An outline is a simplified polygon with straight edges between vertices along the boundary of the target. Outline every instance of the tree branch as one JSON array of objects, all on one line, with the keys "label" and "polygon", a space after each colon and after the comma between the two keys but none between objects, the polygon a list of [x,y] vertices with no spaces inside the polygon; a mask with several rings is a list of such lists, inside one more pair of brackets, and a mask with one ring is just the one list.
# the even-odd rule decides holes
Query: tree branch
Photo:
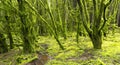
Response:
[{"label": "tree branch", "polygon": [[104,8],[104,0],[102,0],[100,6],[99,13],[97,21],[98,22],[97,27],[98,29],[100,27],[100,23],[103,12]]},{"label": "tree branch", "polygon": [[99,27],[99,31],[101,31],[104,27],[106,23],[107,20],[105,16],[106,12],[106,8],[111,4],[112,0],[111,0],[106,4],[104,4],[104,8],[103,15],[104,22],[102,26],[101,27],[100,29]]},{"label": "tree branch", "polygon": [[79,6],[80,14],[83,16],[80,16],[85,18],[81,18],[83,22],[83,25],[88,33],[91,33],[92,32],[90,28],[87,26],[87,22],[84,20],[86,20],[84,8],[83,9],[84,6],[81,0],[77,0],[77,2]]},{"label": "tree branch", "polygon": [[94,22],[95,20],[96,18],[97,20],[97,9],[96,0],[93,0],[94,12]]},{"label": "tree branch", "polygon": [[89,21],[89,16],[86,3],[86,0],[82,0],[83,2],[85,13],[86,19],[88,23]]},{"label": "tree branch", "polygon": [[92,28],[94,32],[94,30],[98,27],[97,19],[98,21],[98,14],[97,1],[95,0],[93,0],[93,4],[94,10],[93,9],[94,15],[94,19]]}]

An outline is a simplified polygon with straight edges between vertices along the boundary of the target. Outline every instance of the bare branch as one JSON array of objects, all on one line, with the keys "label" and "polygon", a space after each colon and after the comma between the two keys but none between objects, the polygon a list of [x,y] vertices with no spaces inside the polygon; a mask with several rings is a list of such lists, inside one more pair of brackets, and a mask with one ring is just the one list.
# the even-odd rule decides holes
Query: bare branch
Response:
[{"label": "bare branch", "polygon": [[98,30],[101,31],[104,27],[105,25],[107,20],[105,16],[106,12],[106,8],[111,4],[112,0],[111,0],[106,4],[104,4],[104,9],[103,16],[104,22],[100,29]]}]

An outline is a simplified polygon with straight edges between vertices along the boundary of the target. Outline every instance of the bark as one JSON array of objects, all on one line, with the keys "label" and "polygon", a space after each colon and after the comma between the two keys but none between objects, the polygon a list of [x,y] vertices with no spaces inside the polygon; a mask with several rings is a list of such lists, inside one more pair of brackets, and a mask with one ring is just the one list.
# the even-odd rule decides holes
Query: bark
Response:
[{"label": "bark", "polygon": [[[88,33],[93,45],[94,49],[101,49],[102,47],[102,32],[101,32],[105,25],[107,20],[105,16],[106,12],[106,8],[109,6],[112,1],[113,0],[108,0],[110,1],[106,4],[104,4],[104,0],[102,0],[100,4],[100,9],[98,6],[98,2],[96,0],[92,0],[94,9],[93,8],[94,17],[92,18],[94,18],[92,22],[94,23],[91,24],[91,28],[89,28],[88,24],[90,23],[87,23],[91,21],[89,18],[88,11],[90,10],[87,10],[86,1],[84,0],[77,0],[80,10],[81,17],[83,17],[82,20],[83,21],[83,25],[87,32]],[[105,19],[104,20],[103,24],[102,22],[101,24],[101,18]]]},{"label": "bark", "polygon": [[59,36],[56,25],[55,20],[51,11],[51,9],[52,8],[48,7],[48,12],[49,14],[53,25],[51,26],[53,30],[53,33],[54,37],[58,43],[61,49],[64,50],[64,48],[59,40]]},{"label": "bark", "polygon": [[24,42],[23,47],[23,52],[26,53],[30,53],[34,51],[34,48],[33,50],[32,45],[26,37],[24,35],[24,40],[23,38]]},{"label": "bark", "polygon": [[118,27],[120,27],[120,14],[118,17]]},{"label": "bark", "polygon": [[119,2],[118,9],[117,19],[118,23],[118,27],[120,27],[120,4]]},{"label": "bark", "polygon": [[10,43],[10,49],[13,49],[14,48],[13,39],[11,32],[9,32],[8,35]]},{"label": "bark", "polygon": [[0,34],[0,53],[3,53],[8,52],[8,46],[6,42],[5,36],[1,33]]},{"label": "bark", "polygon": [[[35,43],[33,42],[34,40],[33,41],[34,36],[33,35],[35,34],[31,34],[33,30],[31,32],[30,29],[30,24],[28,23],[27,16],[29,16],[25,14],[26,12],[25,2],[24,4],[25,0],[16,0],[18,1],[19,9],[19,11],[22,13],[19,13],[19,15],[21,22],[21,32],[23,43],[23,52],[26,53],[30,53],[34,51],[34,49],[32,45]],[[29,22],[30,22],[30,21],[29,20]],[[29,36],[30,35],[32,36]]]},{"label": "bark", "polygon": [[77,0],[73,0],[73,7],[76,8],[77,6]]},{"label": "bark", "polygon": [[11,31],[10,24],[10,18],[9,20],[10,17],[9,16],[5,16],[7,23],[7,28],[8,36],[10,43],[10,49],[13,49],[14,47],[13,43],[13,39],[10,29]]},{"label": "bark", "polygon": [[102,47],[102,32],[97,32],[92,34],[90,33],[89,32],[89,36],[93,44],[94,49],[101,49]]},{"label": "bark", "polygon": [[63,6],[64,4],[63,9],[64,7],[64,14],[63,15],[64,19],[62,23],[63,29],[62,27],[63,31],[63,35],[64,39],[67,39],[66,33],[67,31],[66,32],[67,26],[68,14],[67,4],[67,0],[64,0]]}]

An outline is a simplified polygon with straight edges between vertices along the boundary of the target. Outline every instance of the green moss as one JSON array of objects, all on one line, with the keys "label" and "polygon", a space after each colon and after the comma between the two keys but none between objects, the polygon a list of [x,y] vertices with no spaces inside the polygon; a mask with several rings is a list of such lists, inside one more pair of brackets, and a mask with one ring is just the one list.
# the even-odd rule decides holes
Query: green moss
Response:
[{"label": "green moss", "polygon": [[[63,40],[61,37],[60,39],[63,44],[65,48],[65,50],[61,50],[58,45],[54,38],[52,37],[43,37],[45,36],[40,37],[40,38],[36,44],[38,45],[38,48],[35,49],[38,51],[43,52],[47,52],[47,54],[53,58],[51,59],[45,64],[48,65],[119,65],[120,63],[119,64],[120,58],[120,34],[117,34],[116,32],[116,34],[112,36],[113,35],[107,36],[109,37],[104,38],[102,48],[103,49],[99,50],[92,49],[92,45],[90,39],[87,37],[81,37],[79,38],[80,40],[79,44],[76,43],[75,36],[71,36],[73,37],[66,39],[68,40]],[[37,55],[31,54],[24,55],[20,55],[16,54],[18,52],[12,53],[15,49],[14,50],[4,55],[0,55],[0,63],[8,65],[13,63],[14,62],[10,60],[15,60],[15,62],[18,61],[18,65],[24,64],[29,62],[37,58]],[[39,45],[41,45],[42,44],[48,44],[48,49],[44,50],[39,47]],[[6,57],[5,55],[10,55]]]}]

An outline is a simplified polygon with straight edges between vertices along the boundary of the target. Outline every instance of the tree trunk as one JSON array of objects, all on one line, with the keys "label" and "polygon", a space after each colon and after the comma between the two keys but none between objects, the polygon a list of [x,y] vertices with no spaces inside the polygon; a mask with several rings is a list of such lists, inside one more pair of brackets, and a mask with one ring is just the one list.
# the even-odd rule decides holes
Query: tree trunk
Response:
[{"label": "tree trunk", "polygon": [[119,2],[118,8],[117,19],[118,23],[118,27],[120,27],[120,4]]},{"label": "tree trunk", "polygon": [[33,44],[30,43],[28,39],[24,36],[24,40],[23,38],[24,42],[23,47],[23,52],[26,53],[32,53],[34,50],[32,46]]},{"label": "tree trunk", "polygon": [[118,14],[118,27],[120,27],[120,14]]},{"label": "tree trunk", "polygon": [[67,2],[67,0],[62,1],[65,3],[63,3],[64,7],[63,5],[64,9],[64,11],[63,18],[64,16],[63,20],[64,19],[62,23],[63,27],[63,35],[64,39],[67,39],[66,32],[67,32],[66,28],[67,30],[67,25],[68,15]]},{"label": "tree trunk", "polygon": [[10,43],[10,49],[13,49],[14,48],[12,35],[10,31],[8,34],[8,35]]},{"label": "tree trunk", "polygon": [[[30,26],[29,22],[32,22],[27,20],[27,16],[30,16],[25,14],[27,11],[25,10],[27,10],[25,6],[25,2],[24,4],[25,0],[17,0],[18,2],[19,7],[19,11],[23,13],[20,13],[19,15],[21,22],[21,32],[23,43],[23,49],[24,53],[30,53],[34,52],[34,47],[33,49],[34,43],[34,39],[33,41],[34,37],[34,34],[30,34],[33,32],[31,25]],[[31,30],[30,28],[31,26]]]},{"label": "tree trunk", "polygon": [[90,33],[89,35],[93,45],[94,49],[101,49],[102,47],[102,32],[97,32],[92,34]]},{"label": "tree trunk", "polygon": [[76,10],[77,4],[77,0],[73,0],[73,6]]},{"label": "tree trunk", "polygon": [[3,53],[8,52],[8,46],[6,42],[5,36],[4,35],[0,33],[0,53]]},{"label": "tree trunk", "polygon": [[13,38],[11,32],[10,22],[10,18],[7,14],[7,16],[5,16],[7,23],[7,29],[8,35],[7,33],[10,43],[10,49],[13,49],[14,47],[13,42]]}]

